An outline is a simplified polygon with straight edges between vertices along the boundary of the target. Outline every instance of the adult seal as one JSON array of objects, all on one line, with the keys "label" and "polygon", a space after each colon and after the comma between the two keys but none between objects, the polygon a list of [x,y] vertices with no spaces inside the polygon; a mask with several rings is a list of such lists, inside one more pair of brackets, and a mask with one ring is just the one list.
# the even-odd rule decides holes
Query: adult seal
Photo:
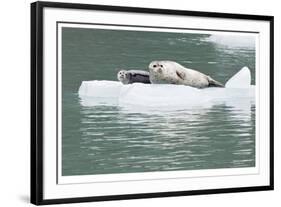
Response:
[{"label": "adult seal", "polygon": [[192,69],[186,68],[178,63],[177,63],[173,61],[152,61],[149,65],[150,79],[151,83],[156,84],[161,84],[165,83],[168,84],[172,84],[185,85],[198,88],[215,87],[224,87],[224,85],[208,76],[198,71]]},{"label": "adult seal", "polygon": [[124,84],[141,83],[148,84],[152,83],[150,81],[149,75],[149,73],[148,71],[136,70],[120,70],[117,74],[117,79]]}]

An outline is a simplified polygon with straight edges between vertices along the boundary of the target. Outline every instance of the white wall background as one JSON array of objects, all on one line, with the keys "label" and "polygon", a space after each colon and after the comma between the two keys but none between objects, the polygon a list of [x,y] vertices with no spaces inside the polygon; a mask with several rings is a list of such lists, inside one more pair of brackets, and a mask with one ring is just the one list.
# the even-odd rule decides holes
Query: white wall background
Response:
[{"label": "white wall background", "polygon": [[[1,165],[0,174],[0,206],[29,206],[29,172],[30,165],[29,161],[30,129],[30,101],[30,84],[30,40],[30,0],[7,0],[0,3],[0,55],[0,85],[1,90],[0,113],[1,127],[0,134],[0,161]],[[275,131],[275,191],[240,193],[165,198],[102,202],[97,203],[67,204],[70,206],[122,207],[129,206],[190,206],[236,206],[279,206],[281,199],[281,181],[280,176],[281,167],[280,163],[281,151],[280,139],[281,133],[281,118],[280,114],[281,104],[281,96],[279,92],[281,85],[280,77],[281,79],[281,63],[279,58],[281,46],[280,40],[281,34],[281,16],[280,7],[277,0],[250,1],[242,0],[233,0],[229,1],[223,0],[191,0],[187,1],[175,0],[170,1],[152,0],[136,0],[132,1],[126,0],[63,0],[68,2],[130,6],[190,10],[220,12],[271,15],[275,15]]]}]

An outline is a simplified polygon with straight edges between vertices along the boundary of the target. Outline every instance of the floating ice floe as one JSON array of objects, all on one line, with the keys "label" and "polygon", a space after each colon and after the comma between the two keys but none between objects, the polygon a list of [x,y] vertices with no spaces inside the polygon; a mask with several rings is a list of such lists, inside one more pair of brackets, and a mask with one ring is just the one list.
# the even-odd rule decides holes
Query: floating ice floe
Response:
[{"label": "floating ice floe", "polygon": [[100,81],[96,80],[92,81],[83,81],[78,92],[82,106],[111,105],[131,108],[134,107],[138,107],[138,109],[145,108],[157,108],[155,109],[163,108],[168,109],[195,108],[208,107],[219,104],[224,104],[228,106],[244,109],[248,109],[255,101],[255,85],[250,85],[251,79],[250,71],[247,67],[243,67],[240,71],[227,81],[224,88],[217,88],[213,87],[211,88],[199,89],[183,85],[161,84],[147,84],[137,83],[125,85],[117,81]]},{"label": "floating ice floe", "polygon": [[215,43],[215,44],[237,48],[254,48],[255,46],[255,37],[251,35],[240,35],[240,36],[236,34],[237,35],[218,35],[214,34],[212,35],[206,39],[207,41]]}]

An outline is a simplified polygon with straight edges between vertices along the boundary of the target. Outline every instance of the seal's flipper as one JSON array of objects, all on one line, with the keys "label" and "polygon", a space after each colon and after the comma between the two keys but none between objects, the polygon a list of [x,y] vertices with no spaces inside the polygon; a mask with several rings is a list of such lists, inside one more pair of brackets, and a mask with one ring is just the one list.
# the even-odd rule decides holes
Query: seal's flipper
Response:
[{"label": "seal's flipper", "polygon": [[185,74],[184,73],[177,70],[176,73],[179,78],[183,80],[185,79]]},{"label": "seal's flipper", "polygon": [[207,76],[209,83],[209,87],[225,87],[223,84],[213,79],[209,76]]}]

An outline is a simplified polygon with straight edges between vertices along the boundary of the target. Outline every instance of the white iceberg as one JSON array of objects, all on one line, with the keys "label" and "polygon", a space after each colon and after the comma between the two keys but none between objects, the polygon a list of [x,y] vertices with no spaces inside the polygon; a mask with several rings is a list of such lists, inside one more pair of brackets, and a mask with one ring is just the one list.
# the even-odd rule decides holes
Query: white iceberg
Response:
[{"label": "white iceberg", "polygon": [[107,98],[118,97],[118,96],[123,85],[121,82],[115,81],[108,81],[104,80],[100,81],[98,80],[95,80],[91,81],[83,81],[79,89],[78,93],[80,97],[92,97]]},{"label": "white iceberg", "polygon": [[212,35],[206,39],[207,41],[212,42],[216,44],[224,46],[228,46],[232,48],[254,48],[255,46],[255,37],[250,35],[242,35],[244,34],[236,35],[218,35],[214,34]]},{"label": "white iceberg", "polygon": [[234,107],[242,108],[240,110],[249,109],[255,100],[255,86],[250,85],[251,79],[250,71],[247,67],[243,67],[239,72],[227,81],[224,88],[211,88],[199,89],[183,85],[161,84],[147,84],[137,83],[125,85],[117,81],[83,81],[79,89],[78,93],[81,100],[81,104],[84,106],[107,105],[113,105],[130,108],[154,108],[158,110],[160,108],[168,109],[183,108],[196,108],[209,107],[218,104],[225,104]]},{"label": "white iceberg", "polygon": [[225,88],[249,88],[251,83],[251,76],[250,71],[247,67],[243,67],[242,69],[227,81],[225,85]]}]

